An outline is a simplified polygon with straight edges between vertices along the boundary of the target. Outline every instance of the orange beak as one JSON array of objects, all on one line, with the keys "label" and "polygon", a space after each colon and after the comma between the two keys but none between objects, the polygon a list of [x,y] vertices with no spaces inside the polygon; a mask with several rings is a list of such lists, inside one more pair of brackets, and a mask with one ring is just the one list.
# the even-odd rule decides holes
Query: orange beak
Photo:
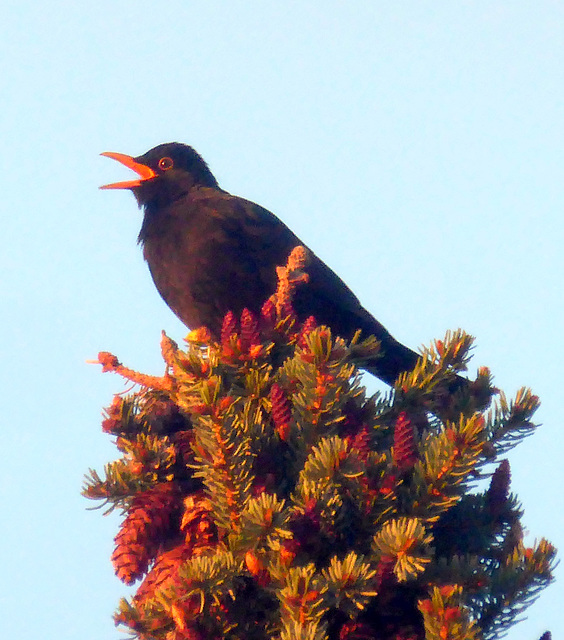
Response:
[{"label": "orange beak", "polygon": [[145,181],[157,176],[157,174],[149,167],[135,161],[134,158],[124,154],[112,152],[104,152],[100,155],[116,160],[125,166],[133,170],[139,175],[139,179],[114,183],[101,186],[100,189],[128,189],[139,186]]}]

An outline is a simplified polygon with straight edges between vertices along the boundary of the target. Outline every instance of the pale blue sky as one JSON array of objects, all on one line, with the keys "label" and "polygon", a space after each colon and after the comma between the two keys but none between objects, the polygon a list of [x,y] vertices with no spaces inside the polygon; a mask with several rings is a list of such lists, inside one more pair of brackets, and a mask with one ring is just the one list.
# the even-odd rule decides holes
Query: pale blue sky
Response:
[{"label": "pale blue sky", "polygon": [[[363,302],[397,337],[414,348],[460,326],[478,338],[472,367],[490,365],[498,385],[512,395],[521,384],[530,385],[544,402],[537,418],[544,426],[510,455],[514,489],[522,499],[530,539],[545,536],[564,549],[561,383],[563,310],[564,4],[556,1],[436,1],[306,2],[99,0],[95,2],[9,2],[3,7],[0,49],[3,245],[0,260],[3,337],[1,378],[3,462],[0,466],[0,533],[4,588],[0,591],[1,636],[21,640],[96,640],[120,637],[110,618],[120,596],[128,592],[114,576],[109,559],[118,518],[101,518],[79,494],[83,472],[117,457],[109,438],[100,432],[100,411],[124,385],[84,361],[107,349],[135,368],[160,374],[159,340],[161,328],[180,341],[185,331],[157,295],[135,241],[141,217],[129,192],[98,192],[98,185],[123,178],[127,171],[97,154],[107,150],[138,155],[160,142],[182,140],[200,151],[225,189],[263,204],[282,218],[347,281]],[[509,640],[535,640],[549,627],[558,639],[564,590],[562,580],[547,590]]]}]

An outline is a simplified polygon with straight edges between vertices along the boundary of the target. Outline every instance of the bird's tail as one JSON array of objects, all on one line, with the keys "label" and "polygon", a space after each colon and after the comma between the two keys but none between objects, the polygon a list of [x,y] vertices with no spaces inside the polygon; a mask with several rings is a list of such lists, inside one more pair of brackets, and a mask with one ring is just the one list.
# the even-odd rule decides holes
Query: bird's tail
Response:
[{"label": "bird's tail", "polygon": [[388,340],[381,340],[381,354],[377,357],[362,365],[366,370],[391,386],[393,386],[395,382],[401,373],[412,370],[415,366],[420,356],[416,353],[390,336]]}]

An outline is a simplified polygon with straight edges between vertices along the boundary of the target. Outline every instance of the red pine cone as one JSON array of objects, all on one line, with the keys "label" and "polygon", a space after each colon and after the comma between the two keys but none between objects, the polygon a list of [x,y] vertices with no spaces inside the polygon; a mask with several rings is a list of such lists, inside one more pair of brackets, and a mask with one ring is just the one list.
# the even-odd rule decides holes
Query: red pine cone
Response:
[{"label": "red pine cone", "polygon": [[401,470],[406,470],[412,467],[417,460],[414,437],[413,425],[411,420],[408,416],[406,412],[401,412],[396,420],[394,431],[394,436],[393,459],[395,466]]},{"label": "red pine cone", "polygon": [[147,574],[138,589],[134,597],[134,601],[136,605],[141,606],[148,600],[154,597],[154,594],[157,589],[164,589],[179,584],[178,570],[181,565],[192,556],[193,552],[192,546],[184,543],[176,546],[164,552],[159,554],[153,566]]},{"label": "red pine cone", "polygon": [[226,347],[229,343],[231,336],[237,332],[237,322],[235,316],[232,311],[228,311],[224,318],[221,331],[221,343],[223,347]]},{"label": "red pine cone", "polygon": [[493,474],[491,480],[490,485],[486,494],[486,503],[490,511],[494,517],[499,515],[502,511],[507,502],[511,476],[509,460],[505,459],[500,464]]},{"label": "red pine cone", "polygon": [[282,440],[286,440],[288,436],[289,427],[292,415],[290,404],[282,388],[277,383],[273,383],[270,392],[270,397],[272,405],[272,409],[271,411],[274,424],[276,430]]},{"label": "red pine cone", "polygon": [[243,309],[241,316],[241,344],[243,349],[247,350],[252,346],[261,344],[260,334],[258,328],[258,319],[247,309]]},{"label": "red pine cone", "polygon": [[350,437],[348,440],[351,446],[359,451],[361,455],[361,459],[366,460],[368,457],[368,455],[371,451],[371,446],[370,435],[367,427],[363,425],[362,429],[355,434],[354,437]]},{"label": "red pine cone", "polygon": [[153,489],[141,493],[134,497],[127,516],[123,522],[119,531],[115,538],[116,545],[112,557],[116,575],[125,583],[130,585],[144,573],[157,553],[160,546],[164,542],[169,531],[173,512],[177,508],[173,483],[164,483],[157,486]]},{"label": "red pine cone", "polygon": [[262,330],[268,332],[273,330],[276,324],[277,319],[276,314],[276,307],[273,301],[269,299],[263,304],[260,315],[260,323]]},{"label": "red pine cone", "polygon": [[300,330],[298,339],[297,343],[302,349],[305,345],[305,340],[306,336],[318,326],[315,317],[312,315],[310,315],[303,324]]}]

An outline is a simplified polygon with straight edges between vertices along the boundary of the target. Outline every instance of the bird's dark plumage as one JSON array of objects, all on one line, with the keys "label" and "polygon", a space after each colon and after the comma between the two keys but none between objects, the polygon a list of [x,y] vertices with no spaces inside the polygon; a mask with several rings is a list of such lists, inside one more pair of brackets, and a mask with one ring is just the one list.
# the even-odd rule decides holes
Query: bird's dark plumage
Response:
[{"label": "bird's dark plumage", "polygon": [[[190,328],[205,326],[217,337],[220,332],[224,315],[229,311],[239,314],[245,307],[258,314],[264,301],[275,291],[277,283],[276,266],[284,265],[293,247],[305,244],[275,215],[258,205],[222,190],[205,162],[195,150],[185,144],[167,143],[156,147],[136,158],[114,153],[103,154],[118,160],[136,171],[141,178],[104,187],[131,189],[145,213],[139,239],[157,289],[170,308]],[[373,335],[381,342],[382,356],[366,369],[391,385],[401,372],[413,368],[418,358],[417,354],[397,341],[362,305],[345,283],[309,249],[308,267],[309,283],[297,288],[293,302],[298,317],[303,320],[312,314],[319,323],[330,326],[334,333],[350,340],[359,328],[364,336]]]}]

